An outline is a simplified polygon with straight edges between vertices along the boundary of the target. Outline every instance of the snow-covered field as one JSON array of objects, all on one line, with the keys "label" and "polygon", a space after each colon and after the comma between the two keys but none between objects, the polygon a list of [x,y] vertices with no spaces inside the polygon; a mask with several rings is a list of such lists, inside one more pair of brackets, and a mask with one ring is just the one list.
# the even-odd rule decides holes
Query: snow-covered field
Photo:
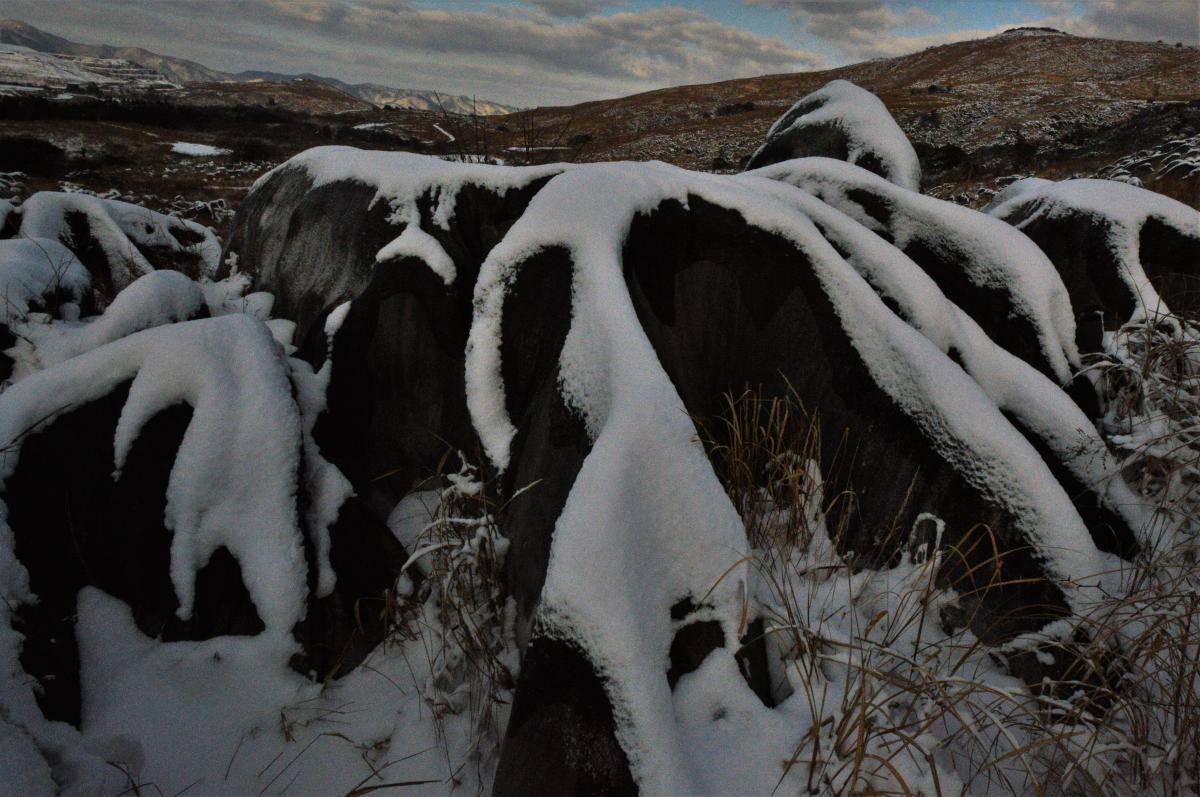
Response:
[{"label": "snow-covered field", "polygon": [[[0,429],[0,794],[508,794],[637,790],[649,794],[1185,794],[1200,785],[1197,406],[1200,402],[1200,330],[1173,272],[1196,279],[1200,213],[1126,182],[1017,180],[982,213],[920,194],[917,155],[876,98],[841,80],[802,100],[773,128],[752,172],[716,176],[648,162],[510,168],[332,146],[307,151],[257,180],[224,243],[209,228],[107,196],[25,190],[13,176],[0,203],[3,358]],[[831,432],[853,442],[858,481],[851,490]],[[791,148],[813,126],[844,133],[804,150]],[[174,153],[212,158],[224,149],[176,141]]]}]

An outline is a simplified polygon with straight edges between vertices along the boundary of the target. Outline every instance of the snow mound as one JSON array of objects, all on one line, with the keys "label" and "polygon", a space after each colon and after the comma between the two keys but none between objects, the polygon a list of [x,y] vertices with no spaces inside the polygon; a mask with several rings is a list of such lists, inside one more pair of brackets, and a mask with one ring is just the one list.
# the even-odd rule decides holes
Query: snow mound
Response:
[{"label": "snow mound", "polygon": [[749,160],[746,169],[754,169],[784,160],[811,155],[834,157],[861,166],[910,191],[920,191],[921,169],[916,152],[881,100],[870,92],[844,80],[835,80],[800,100],[771,126],[764,142]]},{"label": "snow mound", "polygon": [[74,193],[37,192],[19,207],[20,221],[18,236],[56,240],[71,249],[91,273],[97,290],[110,298],[139,277],[158,268],[176,268],[198,276],[213,274],[219,262],[220,244],[212,230],[196,223],[161,214],[127,202]]},{"label": "snow mound", "polygon": [[196,283],[180,273],[171,271],[156,271],[140,277],[119,294],[101,315],[80,321],[62,321],[44,324],[32,323],[22,326],[21,333],[33,346],[37,367],[46,368],[148,328],[194,319],[206,307],[204,295]]},{"label": "snow mound", "polygon": [[56,296],[58,302],[79,302],[91,286],[90,275],[73,253],[56,240],[41,238],[0,239],[0,294],[3,298],[3,304],[0,308],[0,324],[10,325],[16,320],[22,318],[33,308],[47,310]]}]

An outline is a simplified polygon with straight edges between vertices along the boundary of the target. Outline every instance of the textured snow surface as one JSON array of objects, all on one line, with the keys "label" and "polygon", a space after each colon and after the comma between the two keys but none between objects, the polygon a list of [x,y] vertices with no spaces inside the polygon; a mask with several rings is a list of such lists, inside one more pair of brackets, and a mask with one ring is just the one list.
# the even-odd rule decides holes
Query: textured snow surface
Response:
[{"label": "textured snow surface", "polygon": [[[127,202],[74,193],[40,192],[28,198],[21,206],[21,225],[18,232],[22,237],[53,239],[73,247],[86,247],[87,241],[74,241],[69,219],[75,213],[86,218],[88,228],[112,269],[114,288],[121,289],[142,275],[155,270],[137,247],[161,248],[171,252],[191,251],[198,255],[205,273],[215,272],[220,254],[220,244],[212,230],[193,222],[167,216]],[[172,229],[198,236],[198,243],[187,245],[170,233]]]},{"label": "textured snow surface", "polygon": [[[800,100],[769,129],[761,152],[776,138],[788,136],[803,137],[805,128],[822,124],[832,124],[844,130],[848,137],[847,161],[855,165],[868,155],[878,158],[892,181],[903,188],[916,192],[920,191],[921,169],[916,152],[881,100],[874,94],[845,80],[835,80]],[[811,106],[811,110],[796,113]]]},{"label": "textured snow surface", "polygon": [[1200,236],[1200,212],[1166,196],[1117,181],[1090,179],[1074,179],[1057,182],[1038,178],[1029,178],[1013,183],[995,196],[983,211],[1002,220],[1020,216],[1019,229],[1041,218],[1053,218],[1080,212],[1107,223],[1108,246],[1120,263],[1118,275],[1128,286],[1137,300],[1132,321],[1137,321],[1149,315],[1169,313],[1169,308],[1152,286],[1141,264],[1139,254],[1141,228],[1151,217],[1191,237]]},{"label": "textured snow surface", "polygon": [[60,293],[66,298],[79,300],[91,285],[90,275],[73,253],[56,240],[37,238],[0,239],[0,323],[9,324],[26,315],[31,304],[56,293]]},{"label": "textured snow surface", "polygon": [[[735,650],[744,595],[750,581],[746,537],[740,519],[718,483],[683,404],[639,325],[622,276],[621,250],[631,221],[669,199],[686,203],[689,194],[740,213],[749,223],[786,238],[808,257],[847,334],[875,380],[965,478],[1014,516],[1052,575],[1076,582],[1067,599],[1078,607],[1095,594],[1100,573],[1113,571],[1116,560],[1098,551],[1080,517],[1038,453],[1005,418],[994,397],[943,352],[950,343],[973,347],[968,357],[991,390],[1009,402],[1008,378],[1045,388],[1054,386],[1028,365],[999,353],[911,262],[904,277],[893,275],[889,290],[911,300],[912,326],[890,311],[868,281],[823,238],[808,211],[848,233],[869,231],[797,189],[773,181],[694,174],[661,164],[579,166],[551,180],[485,261],[475,290],[476,313],[467,352],[468,405],[482,441],[496,466],[507,466],[514,427],[506,414],[499,366],[500,322],[504,301],[523,260],[544,247],[564,246],[574,260],[573,318],[560,360],[560,390],[583,418],[594,441],[556,526],[538,620],[543,633],[575,641],[607,680],[622,743],[638,783],[649,793],[721,793],[731,785],[721,771],[739,772],[740,791],[763,794],[775,788],[779,769],[752,766],[746,757],[753,749],[776,761],[797,740],[788,703],[769,711],[732,672],[732,656],[720,656],[694,673],[687,694],[719,705],[745,722],[708,726],[708,743],[698,748],[676,722],[681,695],[672,695],[662,674],[672,637],[670,608],[685,597],[707,605],[726,633],[726,650]],[[1040,406],[1029,415],[1070,435],[1084,418],[1065,398]],[[896,265],[894,254],[867,243],[861,248],[861,267],[879,278]]]},{"label": "textured snow surface", "polygon": [[196,283],[182,274],[171,271],[154,271],[137,279],[118,295],[101,315],[81,321],[60,321],[48,323],[29,323],[21,326],[21,334],[34,348],[37,368],[46,368],[144,329],[187,320],[196,316],[205,306],[204,295]]},{"label": "textured snow surface", "polygon": [[[968,279],[976,286],[999,290],[1011,297],[1015,311],[1036,329],[1041,348],[1060,383],[1066,383],[1080,364],[1075,339],[1075,321],[1068,293],[1053,264],[1031,240],[1005,223],[970,209],[898,187],[875,174],[843,161],[816,157],[791,160],[758,169],[745,175],[766,177],[797,186],[844,213],[874,233],[885,233],[899,250],[916,240],[940,255],[962,263]],[[886,224],[870,214],[853,196],[863,189],[884,200],[891,215]]]}]

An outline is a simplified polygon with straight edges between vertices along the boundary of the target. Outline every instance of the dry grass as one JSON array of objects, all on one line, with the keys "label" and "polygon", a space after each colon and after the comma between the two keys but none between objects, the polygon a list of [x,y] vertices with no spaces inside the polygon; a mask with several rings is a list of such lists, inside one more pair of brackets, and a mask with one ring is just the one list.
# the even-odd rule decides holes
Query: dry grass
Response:
[{"label": "dry grass", "polygon": [[[802,407],[794,393],[769,400],[749,393],[728,397],[719,445],[709,443],[715,466],[746,525],[761,577],[756,596],[764,625],[775,700],[802,706],[813,722],[785,764],[780,784],[790,791],[798,782],[809,794],[1022,794],[1055,795],[1195,794],[1200,774],[1200,567],[1177,546],[1159,546],[1128,566],[1123,594],[1110,597],[1021,650],[999,650],[983,645],[975,611],[987,591],[1003,591],[1014,582],[973,578],[964,561],[980,562],[979,552],[964,548],[989,544],[985,528],[952,543],[940,520],[926,514],[913,525],[929,524],[918,534],[898,529],[889,566],[865,570],[841,552],[846,507],[854,502],[843,441],[823,452],[816,414]],[[1196,384],[1181,377],[1178,340],[1127,350],[1143,369],[1138,380],[1115,370],[1104,375],[1122,386],[1110,393],[1113,417],[1131,416],[1142,408],[1133,385],[1157,397],[1147,399],[1182,426],[1195,422]],[[1171,439],[1173,458],[1161,456],[1166,440],[1129,451],[1128,467],[1147,474],[1142,493],[1168,501],[1176,530],[1196,522],[1196,504],[1178,496],[1183,472],[1196,469],[1198,459]],[[1033,689],[1007,672],[1006,660],[1038,660],[1047,677]],[[1003,556],[992,539],[989,556]]]},{"label": "dry grass", "polygon": [[[389,644],[421,643],[424,666],[410,666],[415,686],[429,709],[451,772],[472,764],[483,771],[495,766],[514,683],[517,664],[514,631],[515,610],[509,598],[503,567],[508,544],[496,525],[497,504],[488,473],[459,452],[460,468],[455,472],[442,471],[433,481],[440,486],[440,497],[418,538],[385,610],[390,625]],[[445,722],[450,715],[467,720],[471,736],[471,749],[463,760],[453,762],[445,737]]]}]

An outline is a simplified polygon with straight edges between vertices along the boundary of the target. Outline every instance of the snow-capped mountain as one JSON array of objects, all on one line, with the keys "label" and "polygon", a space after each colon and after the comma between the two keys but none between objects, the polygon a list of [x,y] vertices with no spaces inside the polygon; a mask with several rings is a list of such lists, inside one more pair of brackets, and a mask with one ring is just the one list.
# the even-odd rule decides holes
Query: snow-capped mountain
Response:
[{"label": "snow-capped mountain", "polygon": [[37,52],[91,59],[119,60],[133,63],[163,76],[171,82],[179,84],[261,80],[283,82],[301,78],[324,83],[380,108],[388,106],[464,114],[496,115],[512,112],[517,108],[487,100],[458,95],[443,94],[432,90],[399,88],[371,83],[350,84],[335,78],[307,73],[299,75],[261,71],[232,73],[215,70],[193,61],[160,54],[137,47],[83,44],[60,37],[18,20],[0,19],[0,43],[21,46]]}]

